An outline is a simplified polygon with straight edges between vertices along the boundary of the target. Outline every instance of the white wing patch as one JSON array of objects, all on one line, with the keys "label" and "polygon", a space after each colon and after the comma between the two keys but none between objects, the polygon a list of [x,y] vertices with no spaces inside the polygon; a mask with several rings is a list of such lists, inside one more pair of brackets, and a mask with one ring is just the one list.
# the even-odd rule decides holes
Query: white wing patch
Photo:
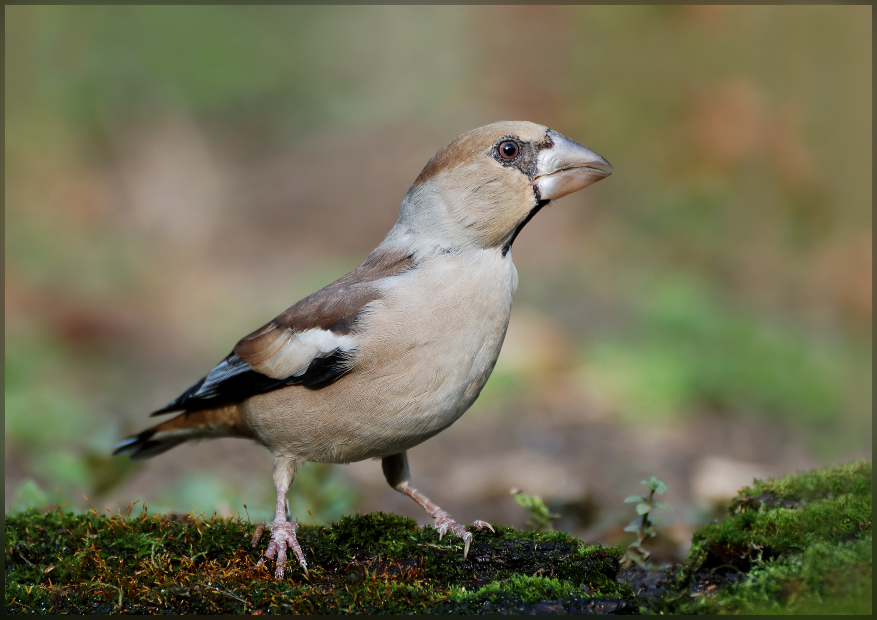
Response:
[{"label": "white wing patch", "polygon": [[352,335],[340,335],[328,330],[313,328],[297,333],[288,328],[283,330],[269,347],[247,360],[249,368],[256,372],[278,380],[299,376],[304,373],[315,358],[326,357],[338,351],[348,352],[356,348],[356,338]]}]

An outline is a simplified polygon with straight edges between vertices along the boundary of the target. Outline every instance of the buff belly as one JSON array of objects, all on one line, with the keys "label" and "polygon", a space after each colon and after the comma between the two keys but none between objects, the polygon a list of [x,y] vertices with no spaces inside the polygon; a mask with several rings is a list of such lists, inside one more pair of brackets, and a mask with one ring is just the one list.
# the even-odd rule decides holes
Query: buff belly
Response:
[{"label": "buff belly", "polygon": [[[343,463],[388,456],[415,446],[449,426],[471,406],[488,379],[498,356],[508,323],[516,275],[511,259],[496,253],[477,255],[457,266],[459,271],[472,271],[481,275],[472,287],[472,277],[460,272],[454,279],[435,271],[455,268],[446,261],[431,269],[429,264],[400,278],[364,317],[363,331],[384,334],[383,340],[364,343],[357,352],[352,372],[318,391],[296,385],[252,397],[240,405],[244,420],[257,439],[276,453],[304,461]],[[432,285],[437,280],[462,283],[436,291]],[[353,379],[360,385],[354,398],[347,386]],[[492,261],[488,270],[474,263],[479,260]],[[420,288],[422,294],[411,294],[411,288]]]}]

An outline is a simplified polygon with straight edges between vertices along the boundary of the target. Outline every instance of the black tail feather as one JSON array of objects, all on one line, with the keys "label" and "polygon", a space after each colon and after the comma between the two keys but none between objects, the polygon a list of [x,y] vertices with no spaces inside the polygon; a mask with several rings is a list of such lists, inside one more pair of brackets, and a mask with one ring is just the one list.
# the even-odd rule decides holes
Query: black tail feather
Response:
[{"label": "black tail feather", "polygon": [[162,453],[186,441],[188,437],[181,437],[178,435],[174,437],[156,437],[157,434],[162,435],[165,433],[159,433],[156,428],[149,428],[132,437],[122,441],[116,445],[112,454],[114,455],[130,455],[131,460],[137,461],[141,460],[145,460]]}]

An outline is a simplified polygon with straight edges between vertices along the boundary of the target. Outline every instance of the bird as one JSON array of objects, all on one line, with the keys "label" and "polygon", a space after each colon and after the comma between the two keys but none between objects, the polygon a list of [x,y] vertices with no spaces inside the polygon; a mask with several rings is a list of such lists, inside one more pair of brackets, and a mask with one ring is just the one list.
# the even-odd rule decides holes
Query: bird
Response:
[{"label": "bird", "polygon": [[[275,560],[275,579],[284,580],[288,547],[307,576],[307,562],[297,538],[298,523],[289,518],[286,497],[298,467],[307,462],[346,463],[379,458],[389,486],[413,499],[431,516],[440,538],[449,532],[463,540],[465,560],[473,538],[471,532],[412,485],[406,451],[449,427],[475,402],[493,370],[505,337],[518,276],[510,248],[525,225],[547,204],[611,175],[613,166],[596,152],[545,126],[525,121],[502,121],[468,131],[439,150],[427,163],[405,195],[396,224],[356,269],[301,300],[257,330],[242,338],[219,364],[176,399],[150,415],[178,414],[118,443],[113,453],[146,460],[189,441],[222,437],[249,438],[266,447],[273,456],[273,479],[277,499],[269,543],[258,564]],[[488,522],[477,520],[469,524],[474,530],[494,529]],[[261,526],[252,540],[254,547],[266,526]]]}]

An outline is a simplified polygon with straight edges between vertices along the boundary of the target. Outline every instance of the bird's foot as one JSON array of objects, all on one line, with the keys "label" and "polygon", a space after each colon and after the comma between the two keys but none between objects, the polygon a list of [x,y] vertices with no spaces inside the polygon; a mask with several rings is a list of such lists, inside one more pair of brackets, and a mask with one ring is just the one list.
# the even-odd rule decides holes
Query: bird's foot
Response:
[{"label": "bird's foot", "polygon": [[[304,556],[296,537],[298,522],[280,521],[273,524],[271,528],[271,538],[267,548],[256,566],[263,566],[266,559],[272,559],[276,556],[276,564],[275,577],[278,581],[283,579],[287,560],[287,547],[292,550],[306,576],[309,574]],[[259,526],[251,544],[255,546],[264,530],[264,526]]]},{"label": "bird's foot", "polygon": [[[440,541],[449,530],[464,541],[464,551],[463,558],[466,559],[473,537],[471,533],[467,531],[466,526],[457,523],[448,513],[443,510],[438,510],[433,515],[435,526],[438,531]],[[480,530],[483,529],[488,529],[492,532],[496,531],[489,523],[479,520],[471,522],[470,526]]]}]

